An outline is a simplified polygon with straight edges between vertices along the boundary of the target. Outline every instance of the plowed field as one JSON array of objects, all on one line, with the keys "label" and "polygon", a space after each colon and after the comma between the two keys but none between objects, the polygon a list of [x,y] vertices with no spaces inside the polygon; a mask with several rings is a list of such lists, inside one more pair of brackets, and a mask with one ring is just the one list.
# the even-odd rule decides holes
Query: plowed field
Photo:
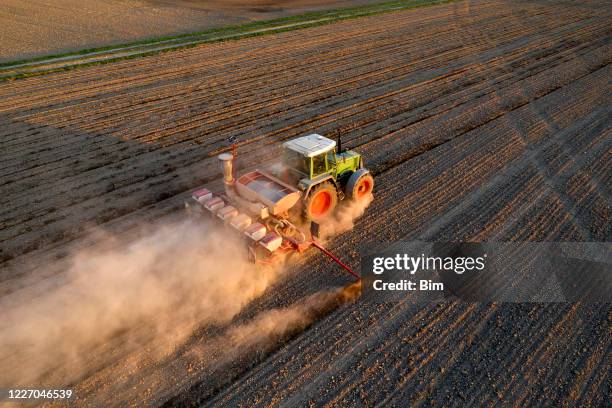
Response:
[{"label": "plowed field", "polygon": [[[0,288],[2,296],[18,296],[20,289],[62,273],[65,254],[95,241],[83,237],[92,225],[123,235],[139,225],[175,215],[190,189],[212,183],[221,176],[216,154],[227,149],[227,137],[237,136],[242,168],[274,158],[281,141],[312,132],[328,134],[340,129],[344,145],[362,153],[376,180],[375,200],[353,230],[330,241],[329,248],[357,267],[360,253],[374,243],[399,240],[608,241],[610,237],[611,138],[612,11],[606,2],[498,1],[470,1],[386,14],[269,36],[201,46],[185,50],[0,84]],[[195,358],[201,341],[196,334],[169,359],[136,370],[126,355],[73,384],[84,403],[123,406],[127,402],[154,405],[267,405],[302,406],[312,403],[340,406],[497,405],[603,406],[610,393],[610,305],[552,304],[401,304],[369,305],[358,303],[318,312],[316,321],[305,330],[287,337],[261,352],[248,351],[229,364]],[[250,306],[254,310],[290,305],[295,299],[351,281],[319,254],[311,254],[294,266],[295,271]],[[133,371],[118,379],[113,368],[124,366]]]}]

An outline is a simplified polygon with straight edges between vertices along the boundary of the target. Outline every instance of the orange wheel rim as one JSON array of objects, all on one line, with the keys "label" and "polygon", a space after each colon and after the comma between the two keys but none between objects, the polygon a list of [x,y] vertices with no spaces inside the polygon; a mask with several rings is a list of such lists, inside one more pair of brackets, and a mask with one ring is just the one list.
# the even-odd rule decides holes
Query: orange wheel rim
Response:
[{"label": "orange wheel rim", "polygon": [[362,198],[369,194],[371,192],[372,188],[372,183],[367,179],[362,179],[359,183],[357,187],[357,198]]},{"label": "orange wheel rim", "polygon": [[312,216],[319,217],[324,215],[330,210],[332,202],[332,197],[330,193],[326,191],[321,191],[314,196],[312,200],[310,208],[310,212]]}]

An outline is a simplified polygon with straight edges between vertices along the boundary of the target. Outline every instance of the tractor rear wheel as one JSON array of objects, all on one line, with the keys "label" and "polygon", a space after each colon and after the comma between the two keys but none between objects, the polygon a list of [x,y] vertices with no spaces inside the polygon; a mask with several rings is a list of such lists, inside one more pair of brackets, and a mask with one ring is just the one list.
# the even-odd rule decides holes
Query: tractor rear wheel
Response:
[{"label": "tractor rear wheel", "polygon": [[354,200],[360,200],[365,198],[371,194],[373,190],[374,185],[374,181],[372,175],[366,170],[358,170],[352,174],[347,184],[346,188],[346,192],[349,197]]},{"label": "tractor rear wheel", "polygon": [[335,187],[330,182],[323,182],[312,189],[305,201],[304,210],[304,216],[306,220],[318,222],[330,216],[334,211],[338,201],[338,195]]}]

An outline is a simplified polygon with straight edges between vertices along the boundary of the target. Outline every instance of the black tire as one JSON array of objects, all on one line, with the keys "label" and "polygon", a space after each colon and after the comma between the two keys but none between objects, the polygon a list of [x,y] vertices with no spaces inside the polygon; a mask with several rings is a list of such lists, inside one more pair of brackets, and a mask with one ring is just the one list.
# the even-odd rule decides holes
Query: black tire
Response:
[{"label": "black tire", "polygon": [[328,182],[324,182],[312,188],[304,202],[303,215],[305,220],[317,222],[324,220],[334,213],[336,207],[338,202],[338,194],[334,185]]}]

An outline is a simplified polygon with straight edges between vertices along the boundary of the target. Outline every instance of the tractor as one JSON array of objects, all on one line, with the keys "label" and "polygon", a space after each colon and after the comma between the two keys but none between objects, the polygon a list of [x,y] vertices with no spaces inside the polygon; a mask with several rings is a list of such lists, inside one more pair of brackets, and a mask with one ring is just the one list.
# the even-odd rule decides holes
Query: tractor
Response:
[{"label": "tractor", "polygon": [[204,187],[195,191],[185,206],[191,214],[206,215],[220,221],[246,238],[250,258],[256,262],[263,260],[267,262],[277,254],[295,250],[301,252],[313,244],[350,272],[355,274],[317,242],[318,226],[323,223],[339,209],[338,202],[342,200],[365,200],[372,192],[374,185],[373,177],[364,166],[362,156],[354,151],[341,149],[341,143],[317,134],[310,134],[283,143],[282,161],[273,164],[267,169],[255,169],[235,179],[234,172],[235,148],[229,153],[224,153],[219,156],[223,169],[224,193],[216,194]]},{"label": "tractor", "polygon": [[362,156],[354,151],[344,150],[339,146],[336,152],[336,141],[316,134],[312,134],[285,142],[283,155],[282,172],[278,177],[295,186],[303,193],[302,214],[305,220],[310,221],[321,222],[334,213],[339,200],[346,198],[354,200],[361,200],[368,196],[373,190],[374,182],[370,172],[364,167]]}]

